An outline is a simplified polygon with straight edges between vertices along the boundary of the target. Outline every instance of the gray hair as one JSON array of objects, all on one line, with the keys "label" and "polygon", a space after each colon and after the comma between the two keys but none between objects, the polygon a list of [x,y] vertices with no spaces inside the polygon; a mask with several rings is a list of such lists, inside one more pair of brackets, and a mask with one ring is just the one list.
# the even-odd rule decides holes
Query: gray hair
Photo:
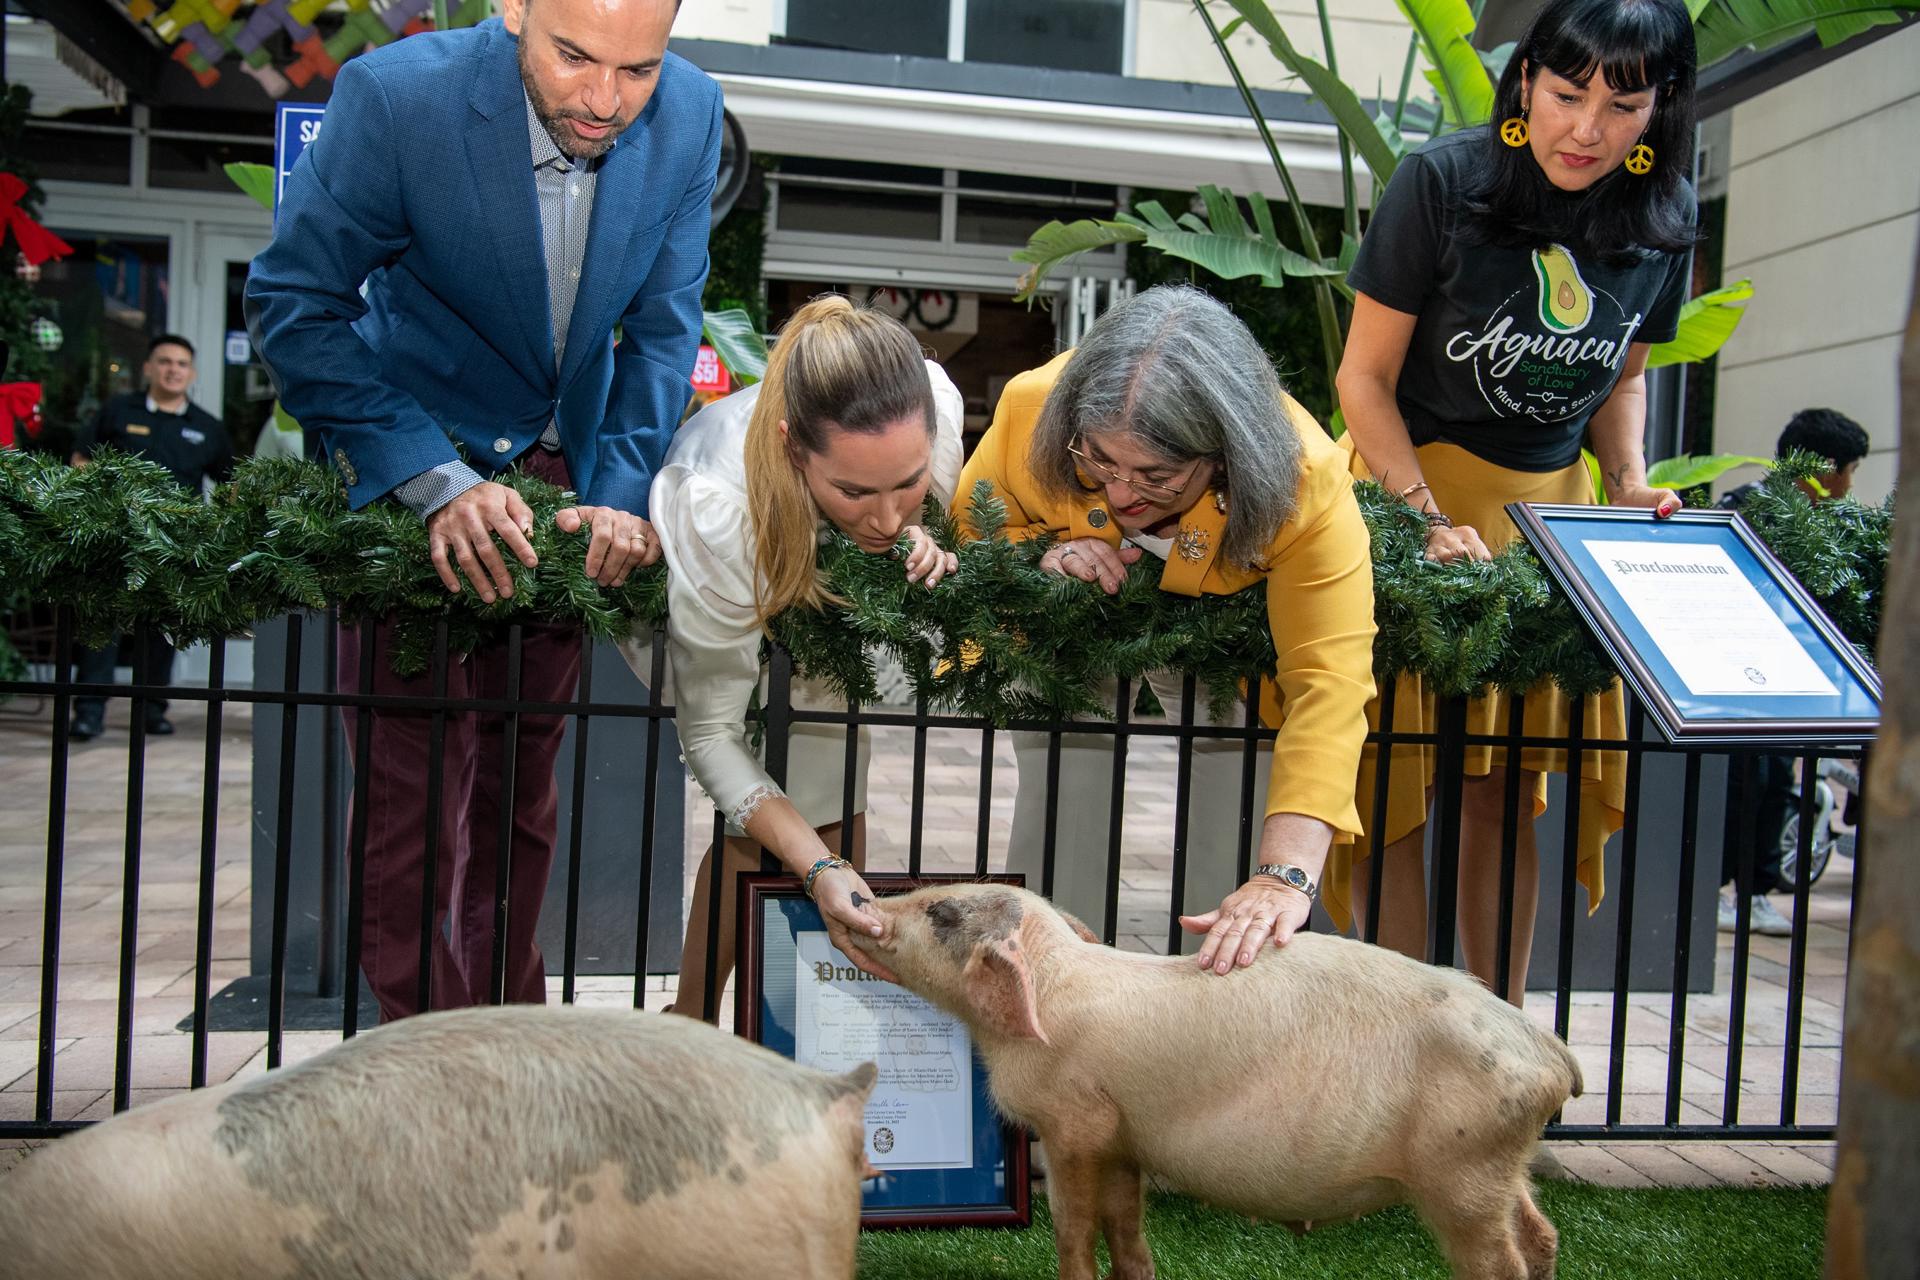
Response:
[{"label": "gray hair", "polygon": [[1053,385],[1036,424],[1029,466],[1041,484],[1056,495],[1086,490],[1068,446],[1077,439],[1123,432],[1175,465],[1205,458],[1220,468],[1215,484],[1231,494],[1221,552],[1233,563],[1249,567],[1263,559],[1275,535],[1295,509],[1303,446],[1288,418],[1282,387],[1271,363],[1247,327],[1219,302],[1188,284],[1157,285],[1114,308],[1098,320]]}]

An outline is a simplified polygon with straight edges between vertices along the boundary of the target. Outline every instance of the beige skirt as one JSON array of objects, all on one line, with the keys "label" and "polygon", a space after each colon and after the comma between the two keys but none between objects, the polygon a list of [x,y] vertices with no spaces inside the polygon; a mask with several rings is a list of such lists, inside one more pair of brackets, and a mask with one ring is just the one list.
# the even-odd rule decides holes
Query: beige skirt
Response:
[{"label": "beige skirt", "polygon": [[[1513,501],[1592,505],[1594,498],[1590,476],[1583,462],[1549,473],[1519,471],[1493,465],[1454,445],[1436,442],[1417,449],[1422,471],[1437,505],[1459,526],[1471,526],[1495,554],[1520,535],[1503,507]],[[1590,912],[1604,896],[1604,845],[1624,823],[1626,753],[1589,750],[1579,756],[1581,796],[1578,876],[1588,892]],[[1434,773],[1434,748],[1423,745],[1395,745],[1391,753],[1383,844],[1400,840],[1425,823]],[[1571,720],[1572,701],[1548,679],[1525,692],[1522,733],[1529,737],[1565,737]],[[1436,700],[1417,675],[1400,677],[1395,694],[1394,729],[1404,733],[1434,733],[1437,727]],[[1585,698],[1583,736],[1619,740],[1625,737],[1624,697],[1617,681],[1607,692]],[[1499,690],[1468,701],[1467,733],[1504,736],[1508,731],[1509,697]],[[1535,773],[1534,815],[1546,812],[1546,773],[1567,772],[1567,751],[1554,748],[1522,748],[1517,767]],[[1362,824],[1372,824],[1377,788],[1377,749],[1371,745],[1363,752],[1356,797]],[[1465,775],[1481,776],[1511,763],[1507,747],[1479,744],[1466,751]],[[1333,857],[1362,858],[1371,855],[1374,833],[1368,832],[1350,846],[1336,846]],[[1368,706],[1369,730],[1379,727],[1380,701]],[[1355,475],[1370,476],[1356,456]],[[1348,876],[1329,877],[1344,886]]]}]

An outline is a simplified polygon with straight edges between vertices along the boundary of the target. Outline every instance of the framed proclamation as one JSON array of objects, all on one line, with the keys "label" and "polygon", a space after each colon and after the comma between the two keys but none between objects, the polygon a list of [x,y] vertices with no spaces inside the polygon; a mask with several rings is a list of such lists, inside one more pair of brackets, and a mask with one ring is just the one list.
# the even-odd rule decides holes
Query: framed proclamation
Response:
[{"label": "framed proclamation", "polygon": [[[800,1062],[838,1073],[873,1060],[880,1072],[866,1111],[866,1159],[882,1173],[863,1187],[862,1227],[1029,1225],[1030,1216],[1027,1136],[995,1113],[988,1095],[986,1071],[963,1024],[905,989],[862,973],[831,943],[817,909],[793,876],[749,875],[741,877],[736,1032]],[[932,883],[978,883],[975,877],[864,876],[876,894],[896,894]],[[1019,877],[989,877],[1016,884]]]},{"label": "framed proclamation", "polygon": [[1638,508],[1513,503],[1506,509],[1670,742],[1722,745],[1775,743],[1796,748],[1861,746],[1875,739],[1879,720],[1880,684],[1877,674],[1745,522],[1733,511],[1684,510],[1660,521]]}]

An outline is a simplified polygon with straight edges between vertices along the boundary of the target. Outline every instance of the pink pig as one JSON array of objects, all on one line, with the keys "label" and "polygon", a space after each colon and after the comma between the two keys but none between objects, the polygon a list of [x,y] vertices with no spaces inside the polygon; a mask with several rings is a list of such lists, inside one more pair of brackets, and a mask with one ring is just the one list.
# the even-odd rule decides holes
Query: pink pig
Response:
[{"label": "pink pig", "polygon": [[293,1278],[511,1277],[852,1280],[860,1216],[864,1106],[876,1075],[869,1063],[844,1076],[825,1075],[692,1019],[627,1011],[521,1006],[434,1013],[389,1024],[290,1068],[144,1105],[36,1151],[0,1182],[0,1274],[46,1280],[198,1280],[205,1277]]},{"label": "pink pig", "polygon": [[1395,1203],[1411,1203],[1435,1233],[1457,1276],[1494,1280],[1546,1280],[1554,1271],[1558,1233],[1533,1203],[1527,1165],[1545,1121],[1583,1087],[1577,1062],[1563,1043],[1459,972],[1418,963],[1379,947],[1307,933],[1226,978],[1200,972],[1191,959],[1124,952],[1100,945],[1083,926],[1036,895],[999,885],[928,888],[873,904],[887,923],[882,937],[853,940],[908,988],[967,1022],[987,1065],[996,1104],[1044,1142],[1061,1280],[1094,1280],[1096,1234],[1105,1233],[1116,1280],[1151,1280],[1155,1266],[1142,1230],[1143,1174],[1217,1206],[1298,1227],[1356,1217]]}]

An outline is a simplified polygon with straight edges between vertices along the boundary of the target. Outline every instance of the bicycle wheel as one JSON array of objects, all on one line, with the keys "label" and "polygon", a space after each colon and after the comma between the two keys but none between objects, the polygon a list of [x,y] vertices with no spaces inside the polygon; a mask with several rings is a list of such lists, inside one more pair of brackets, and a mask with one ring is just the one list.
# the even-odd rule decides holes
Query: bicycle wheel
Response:
[{"label": "bicycle wheel", "polygon": [[[1833,804],[1831,791],[1823,780],[1818,784],[1814,834],[1810,857],[1811,873],[1808,884],[1816,883],[1827,868],[1835,843],[1829,820]],[[1799,871],[1799,838],[1800,812],[1797,802],[1790,811],[1779,837],[1781,884],[1789,888],[1797,887]]]}]

